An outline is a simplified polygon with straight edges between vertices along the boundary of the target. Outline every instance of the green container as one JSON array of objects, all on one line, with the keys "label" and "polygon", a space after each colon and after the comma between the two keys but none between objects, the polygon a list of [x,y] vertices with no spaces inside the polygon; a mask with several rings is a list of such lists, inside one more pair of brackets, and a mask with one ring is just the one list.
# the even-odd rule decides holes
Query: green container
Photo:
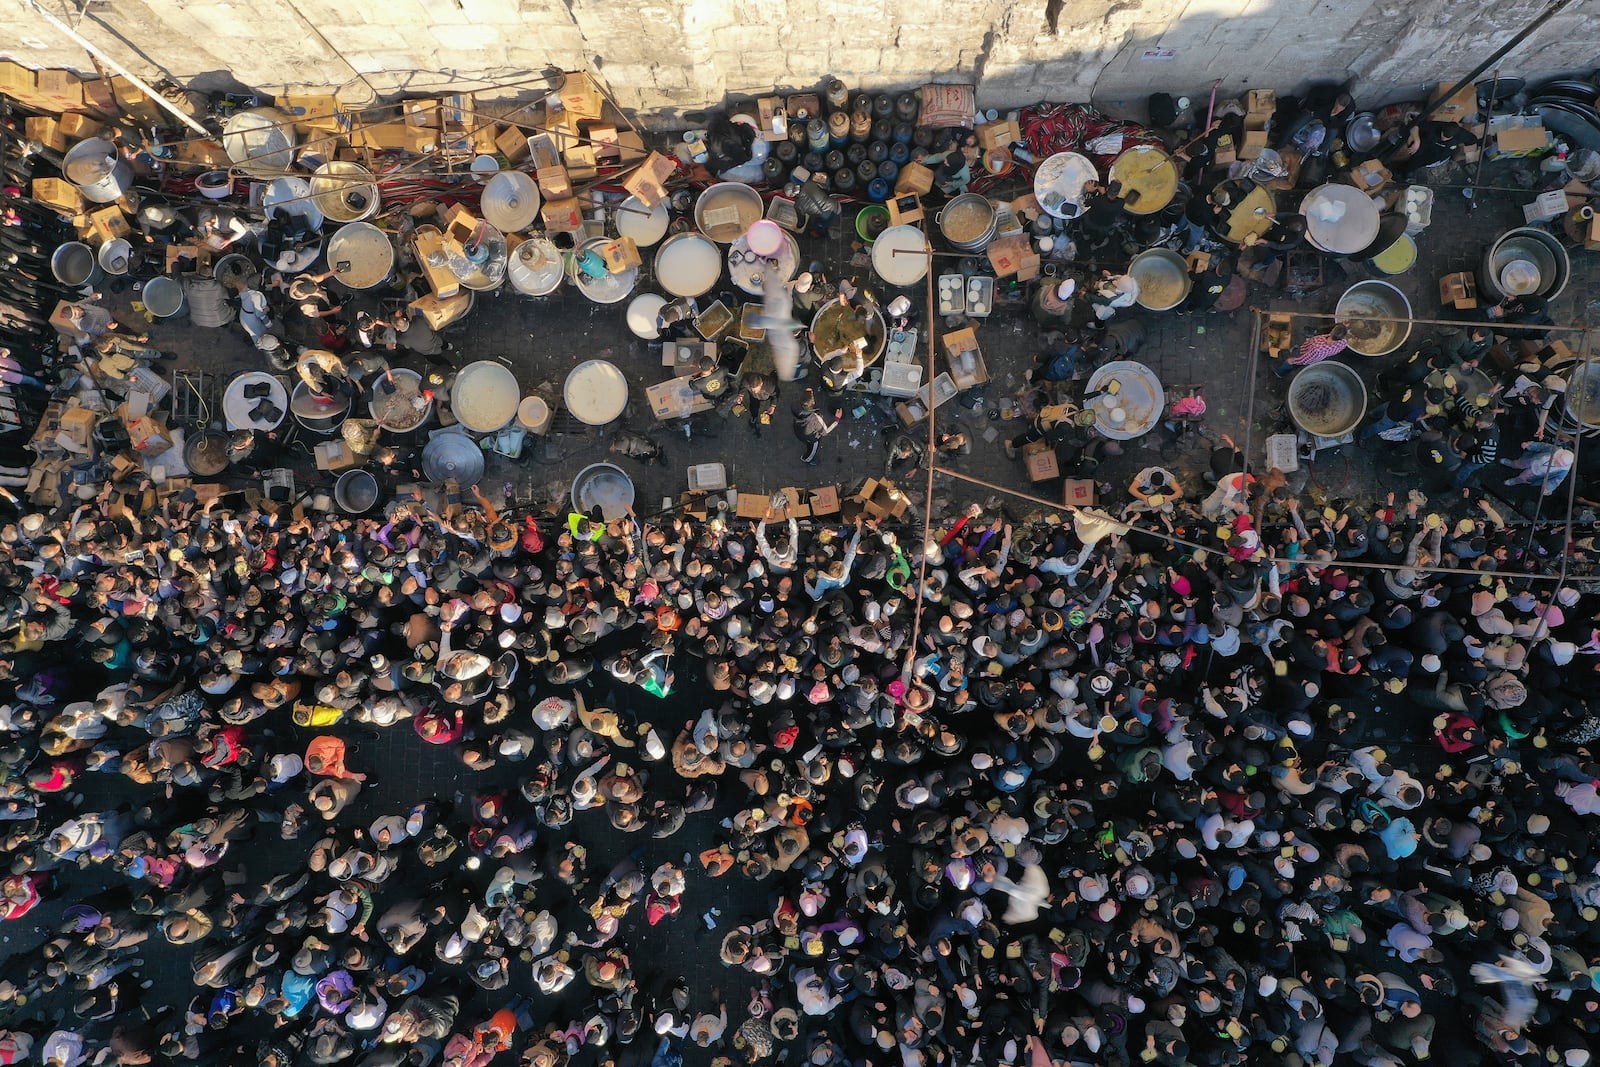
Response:
[{"label": "green container", "polygon": [[881,204],[873,204],[865,207],[856,215],[855,228],[858,235],[869,246],[874,243],[877,237],[889,226],[890,216],[888,208]]}]

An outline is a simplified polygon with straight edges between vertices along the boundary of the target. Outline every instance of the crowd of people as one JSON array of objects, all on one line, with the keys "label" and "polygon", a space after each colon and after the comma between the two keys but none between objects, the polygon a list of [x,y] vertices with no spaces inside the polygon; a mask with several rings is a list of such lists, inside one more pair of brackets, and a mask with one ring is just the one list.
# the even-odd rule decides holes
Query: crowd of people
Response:
[{"label": "crowd of people", "polygon": [[[0,1064],[351,1064],[360,1067],[760,1064],[960,1066],[1505,1063],[1589,1064],[1600,1033],[1600,765],[1590,679],[1600,665],[1595,543],[1564,523],[1511,527],[1491,499],[1323,500],[1277,470],[1255,470],[1225,437],[1201,476],[1148,466],[1115,504],[1056,517],[971,509],[930,525],[840,521],[501,515],[486,498],[440,514],[397,503],[381,518],[320,516],[245,498],[104,488],[44,514],[0,487],[0,935]],[[1385,377],[1363,441],[1414,442],[1406,477],[1436,495],[1498,480],[1550,497],[1576,463],[1550,423],[1561,370],[1511,359],[1497,388],[1470,389],[1494,339],[1479,330],[1425,344]],[[232,300],[204,270],[186,282],[194,326],[238,325],[285,370],[303,346],[302,376],[319,393],[383,387],[375,354],[451,365],[451,349],[423,319],[364,313],[347,322],[323,275],[274,278]],[[36,399],[60,379],[46,307],[70,297],[43,269],[64,225],[10,189],[4,206],[0,378]],[[1083,362],[1132,345],[1129,278],[1108,274],[1049,289],[1035,315],[1061,330],[1033,373],[1036,383],[1071,380]],[[712,363],[695,376],[757,435],[781,416],[774,376],[730,380]],[[1061,404],[1044,407],[1013,448],[1046,440],[1090,468],[1104,445]],[[1324,93],[1283,123],[1281,143],[1315,160],[1347,96]],[[102,354],[160,358],[90,301],[71,323]],[[790,408],[806,464],[843,417],[832,394]],[[1120,233],[1110,188],[1093,190],[1080,237],[1091,251]],[[1447,145],[1449,132],[1417,126],[1396,161],[1420,170]],[[1339,354],[1348,338],[1338,325],[1285,360],[1285,374]],[[1197,242],[1229,197],[1212,182],[1183,216]],[[1225,256],[1203,273],[1186,310],[1212,306],[1233,270]],[[890,435],[889,474],[926,463],[923,441]],[[1226,120],[1193,144],[1184,164],[1201,174]],[[1287,221],[1256,242],[1276,256],[1303,239]],[[635,458],[661,459],[662,447],[637,434],[614,445]],[[213,220],[196,231],[218,253],[241,237]],[[1522,324],[1546,313],[1526,300],[1493,310]],[[425,796],[422,753],[454,788]],[[940,455],[971,449],[958,432],[935,441]],[[1502,427],[1526,433],[1525,449],[1500,449]],[[0,486],[27,481],[9,452]]]},{"label": "crowd of people", "polygon": [[[131,501],[109,490],[63,515],[24,514],[3,527],[5,918],[46,925],[2,965],[0,1048],[8,1063],[181,1062],[452,1064],[676,1063],[686,1055],[759,1063],[1405,1063],[1431,1058],[1587,1064],[1600,1020],[1600,888],[1590,819],[1599,809],[1589,677],[1600,662],[1596,593],[1581,580],[1591,543],[1568,543],[1565,527],[1512,532],[1487,502],[1456,523],[1417,499],[1312,507],[1225,444],[1215,454],[1208,498],[1165,482],[1125,526],[1101,511],[1023,525],[973,509],[925,541],[913,528],[681,519],[515,523],[488,510],[352,519],[255,510],[242,499]],[[383,752],[440,745],[461,762],[460,795],[373,805]],[[703,921],[727,974],[712,989],[688,982],[681,928]],[[198,993],[154,985],[145,957],[180,952]],[[719,916],[702,905],[717,877],[750,883]],[[1545,581],[1566,552],[1572,580]]]}]

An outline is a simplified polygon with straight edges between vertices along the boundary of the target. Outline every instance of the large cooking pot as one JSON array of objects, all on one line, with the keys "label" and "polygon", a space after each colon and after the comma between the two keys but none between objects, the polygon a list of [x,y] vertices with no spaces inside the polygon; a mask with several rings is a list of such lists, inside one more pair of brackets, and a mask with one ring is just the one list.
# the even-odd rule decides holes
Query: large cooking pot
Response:
[{"label": "large cooking pot", "polygon": [[1507,278],[1515,279],[1514,288],[1525,290],[1523,294],[1553,299],[1563,291],[1570,278],[1570,259],[1562,243],[1551,233],[1531,227],[1519,227],[1506,232],[1489,247],[1478,271],[1479,290],[1492,302],[1498,302],[1515,293],[1508,291]]},{"label": "large cooking pot", "polygon": [[1189,294],[1192,284],[1185,259],[1167,248],[1152,248],[1138,254],[1130,263],[1129,273],[1139,285],[1138,305],[1156,312],[1171,310],[1183,302]]},{"label": "large cooking pot", "polygon": [[945,240],[956,250],[971,252],[982,251],[994,238],[998,222],[995,208],[986,197],[975,193],[962,193],[954,198],[937,213],[935,219]]},{"label": "large cooking pot", "polygon": [[57,248],[51,258],[51,269],[54,276],[61,284],[70,288],[90,287],[98,283],[103,276],[94,251],[86,244],[79,242],[67,242]]},{"label": "large cooking pot", "polygon": [[222,141],[224,149],[230,159],[243,170],[255,176],[270,179],[291,170],[294,162],[295,129],[291,118],[274,108],[256,108],[236,112],[225,126]]},{"label": "large cooking pot", "polygon": [[378,501],[380,494],[378,482],[372,474],[365,469],[355,468],[342,473],[335,482],[334,491],[335,502],[342,511],[351,514],[361,514],[371,509]]},{"label": "large cooking pot", "polygon": [[130,164],[121,158],[119,148],[112,142],[102,138],[88,138],[81,141],[65,154],[61,166],[62,172],[87,200],[96,203],[109,203],[117,200],[129,190],[133,176]]},{"label": "large cooking pot", "polygon": [[328,220],[339,223],[362,221],[375,213],[381,205],[381,195],[378,186],[366,168],[353,162],[336,160],[325,163],[318,167],[310,182],[311,193],[318,208]]},{"label": "large cooking pot", "polygon": [[1306,432],[1322,438],[1336,438],[1352,431],[1363,420],[1367,402],[1366,388],[1359,374],[1346,364],[1329,360],[1307,367],[1297,372],[1290,383],[1288,395],[1289,412],[1295,425]]},{"label": "large cooking pot", "polygon": [[1347,324],[1349,331],[1349,348],[1360,355],[1382,356],[1404,345],[1412,330],[1412,310],[1408,300],[1400,290],[1388,282],[1370,280],[1357,283],[1342,295],[1335,308],[1336,320]]}]

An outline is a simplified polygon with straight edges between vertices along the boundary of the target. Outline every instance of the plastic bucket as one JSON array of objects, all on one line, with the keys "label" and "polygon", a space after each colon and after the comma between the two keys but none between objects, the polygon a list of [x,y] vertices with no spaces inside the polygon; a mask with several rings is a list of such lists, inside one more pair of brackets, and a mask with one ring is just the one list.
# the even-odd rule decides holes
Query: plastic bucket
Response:
[{"label": "plastic bucket", "polygon": [[857,234],[869,247],[889,225],[891,216],[887,207],[881,204],[871,204],[862,209],[856,216],[855,227]]}]

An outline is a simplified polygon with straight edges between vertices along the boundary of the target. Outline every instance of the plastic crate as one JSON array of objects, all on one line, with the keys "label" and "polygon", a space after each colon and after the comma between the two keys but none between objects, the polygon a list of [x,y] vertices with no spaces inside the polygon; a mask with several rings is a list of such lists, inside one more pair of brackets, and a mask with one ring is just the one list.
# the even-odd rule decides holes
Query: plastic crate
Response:
[{"label": "plastic crate", "polygon": [[966,308],[965,288],[966,280],[961,274],[945,274],[938,277],[937,286],[938,314],[949,315],[965,313]]},{"label": "plastic crate", "polygon": [[1401,206],[1407,218],[1406,234],[1412,236],[1419,234],[1431,226],[1431,213],[1434,201],[1434,191],[1431,187],[1418,185],[1407,187]]}]

